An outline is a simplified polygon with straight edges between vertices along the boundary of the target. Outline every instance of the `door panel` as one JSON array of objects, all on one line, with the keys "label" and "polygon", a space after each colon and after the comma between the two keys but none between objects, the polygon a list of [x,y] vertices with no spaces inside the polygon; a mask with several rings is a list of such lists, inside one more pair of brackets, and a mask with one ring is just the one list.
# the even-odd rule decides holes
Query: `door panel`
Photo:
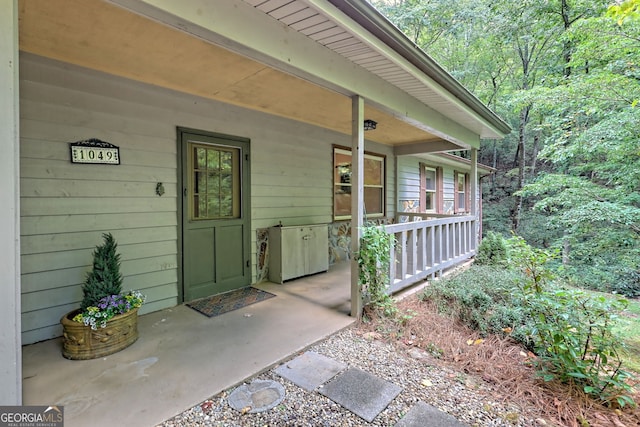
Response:
[{"label": "door panel", "polygon": [[307,241],[309,248],[307,252],[308,258],[308,270],[310,273],[314,273],[328,270],[328,233],[326,227],[310,227],[308,233],[309,237]]},{"label": "door panel", "polygon": [[241,258],[236,256],[236,254],[242,252],[244,248],[242,248],[244,228],[242,224],[218,227],[217,232],[216,247],[218,271],[218,281],[224,282],[240,275],[242,275],[245,267]]},{"label": "door panel", "polygon": [[183,299],[187,301],[247,286],[251,283],[250,259],[249,176],[249,141],[232,137],[185,131],[179,133],[181,155],[183,196],[182,201],[182,277]]},{"label": "door panel", "polygon": [[[189,256],[185,257],[184,272],[185,282],[189,284],[191,296],[190,299],[202,297],[207,295],[207,285],[215,281],[215,270],[214,229],[198,229],[187,231],[184,236],[185,242],[188,242],[189,248],[186,252]],[[197,256],[192,255],[197,253]]]}]

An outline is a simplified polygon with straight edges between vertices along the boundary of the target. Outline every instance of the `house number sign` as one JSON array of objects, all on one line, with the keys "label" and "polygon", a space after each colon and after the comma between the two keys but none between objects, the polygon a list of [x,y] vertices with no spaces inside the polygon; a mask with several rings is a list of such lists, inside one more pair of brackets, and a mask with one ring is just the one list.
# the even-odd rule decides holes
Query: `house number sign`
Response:
[{"label": "house number sign", "polygon": [[71,157],[71,163],[77,163],[100,164],[120,164],[119,147],[107,142],[94,138],[73,143],[70,143]]}]

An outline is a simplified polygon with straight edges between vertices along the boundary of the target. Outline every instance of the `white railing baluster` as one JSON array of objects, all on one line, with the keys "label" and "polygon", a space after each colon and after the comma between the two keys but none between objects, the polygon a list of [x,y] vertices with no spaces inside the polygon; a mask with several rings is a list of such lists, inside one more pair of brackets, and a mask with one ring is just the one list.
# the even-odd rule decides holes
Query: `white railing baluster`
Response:
[{"label": "white railing baluster", "polygon": [[466,260],[475,254],[476,250],[473,234],[477,230],[475,218],[470,216],[447,216],[431,214],[412,214],[411,219],[423,219],[383,226],[387,233],[395,237],[396,243],[390,253],[390,264],[389,268],[391,284],[388,292],[396,292],[420,281],[440,275],[442,271]]},{"label": "white railing baluster", "polygon": [[416,239],[417,227],[416,229],[409,231],[409,237],[407,242],[409,259],[408,260],[408,275],[415,275],[417,271],[417,244]]},{"label": "white railing baluster", "polygon": [[407,277],[407,265],[408,261],[407,252],[407,229],[404,229],[401,234],[400,240],[402,243],[401,249],[402,251],[401,255],[400,270],[400,279],[402,280]]}]

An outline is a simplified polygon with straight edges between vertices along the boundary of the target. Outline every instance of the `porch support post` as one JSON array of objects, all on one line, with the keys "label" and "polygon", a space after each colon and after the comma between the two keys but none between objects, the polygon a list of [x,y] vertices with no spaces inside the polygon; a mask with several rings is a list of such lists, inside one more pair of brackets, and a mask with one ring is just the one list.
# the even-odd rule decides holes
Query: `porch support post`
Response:
[{"label": "porch support post", "polygon": [[471,232],[471,248],[475,250],[477,249],[478,235],[480,229],[479,224],[480,226],[478,211],[478,198],[481,197],[479,186],[478,174],[478,170],[477,166],[478,162],[478,150],[475,148],[471,148],[470,159],[471,163],[470,180],[471,203],[470,210],[471,215],[476,219],[475,229]]},{"label": "porch support post", "polygon": [[18,0],[0,1],[0,85],[3,89],[3,94],[0,98],[0,141],[2,141],[3,154],[0,158],[0,225],[0,269],[3,275],[3,282],[0,287],[0,405],[22,405],[21,311],[20,294],[20,273],[19,172],[19,91],[18,52]]},{"label": "porch support post", "polygon": [[356,94],[352,99],[352,161],[351,192],[351,303],[351,316],[360,319],[362,314],[362,296],[359,284],[359,270],[357,261],[355,257],[359,250],[360,246],[361,229],[363,224],[364,210],[364,190],[363,186],[364,178],[363,166],[364,158],[364,99]]}]

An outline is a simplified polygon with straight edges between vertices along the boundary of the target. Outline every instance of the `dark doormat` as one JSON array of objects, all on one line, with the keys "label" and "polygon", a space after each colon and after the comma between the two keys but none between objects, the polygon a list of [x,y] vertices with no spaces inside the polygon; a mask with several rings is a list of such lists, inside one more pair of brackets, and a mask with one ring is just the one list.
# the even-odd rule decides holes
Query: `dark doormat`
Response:
[{"label": "dark doormat", "polygon": [[265,291],[252,287],[244,288],[200,299],[186,303],[186,305],[203,314],[209,317],[213,317],[228,312],[268,299],[274,297],[275,295]]}]

